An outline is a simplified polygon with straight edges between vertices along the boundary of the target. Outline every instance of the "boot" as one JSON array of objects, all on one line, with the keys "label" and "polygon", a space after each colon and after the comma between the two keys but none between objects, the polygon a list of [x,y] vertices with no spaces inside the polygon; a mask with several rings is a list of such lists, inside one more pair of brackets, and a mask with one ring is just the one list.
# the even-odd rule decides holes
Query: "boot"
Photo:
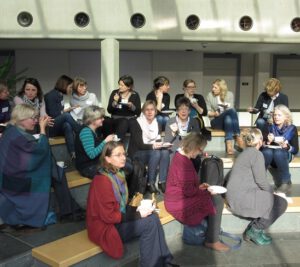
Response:
[{"label": "boot", "polygon": [[291,183],[282,183],[276,190],[276,192],[283,193],[287,194],[285,195],[290,195],[291,193],[291,187],[292,187]]},{"label": "boot", "polygon": [[227,154],[231,155],[235,154],[234,153],[232,145],[232,140],[226,140],[226,150]]},{"label": "boot", "polygon": [[263,230],[254,228],[252,225],[251,228],[250,228],[246,231],[244,236],[243,237],[245,241],[251,241],[258,245],[267,245],[271,244],[271,240],[273,240],[269,238],[265,235],[264,234]]},{"label": "boot", "polygon": [[244,141],[242,137],[237,135],[236,137],[235,135],[235,144],[234,146],[235,150],[239,151],[237,152],[242,152],[245,147],[245,145]]}]

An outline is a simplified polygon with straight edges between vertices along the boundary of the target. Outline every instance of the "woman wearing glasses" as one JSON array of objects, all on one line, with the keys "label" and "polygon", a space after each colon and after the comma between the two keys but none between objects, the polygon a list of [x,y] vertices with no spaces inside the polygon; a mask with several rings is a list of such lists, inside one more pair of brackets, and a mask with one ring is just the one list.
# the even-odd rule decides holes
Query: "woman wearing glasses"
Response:
[{"label": "woman wearing glasses", "polygon": [[96,175],[98,168],[98,164],[100,156],[104,146],[107,142],[112,141],[115,135],[108,135],[105,139],[101,139],[101,136],[98,136],[96,130],[103,125],[104,117],[105,113],[104,109],[93,105],[85,108],[82,119],[83,125],[81,129],[77,135],[76,134],[75,145],[76,156],[75,163],[76,168],[82,176],[87,177],[92,179]]},{"label": "woman wearing glasses", "polygon": [[125,165],[126,159],[125,151],[123,145],[117,142],[108,142],[104,147],[101,157],[101,170],[95,177],[92,182],[90,187],[87,205],[87,228],[89,238],[103,249],[103,251],[113,258],[118,259],[122,257],[124,252],[124,246],[123,244],[135,238],[139,238],[140,257],[140,266],[154,267],[177,266],[171,262],[173,258],[168,248],[166,243],[162,226],[157,215],[153,213],[155,207],[147,207],[139,208],[139,212],[133,207],[128,206],[128,191],[125,176],[123,169]]},{"label": "woman wearing glasses", "polygon": [[207,116],[207,108],[206,103],[204,97],[200,94],[196,94],[196,85],[195,81],[191,79],[188,79],[183,82],[183,88],[184,94],[177,94],[175,97],[175,108],[177,102],[181,97],[185,97],[189,99],[191,104],[189,105],[191,106],[190,111],[190,115],[189,113],[190,118],[196,118],[199,125],[198,129],[199,128],[202,134],[206,136],[207,140],[211,140],[211,135],[210,131],[206,130],[203,118],[203,116]]},{"label": "woman wearing glasses", "polygon": [[39,118],[40,134],[38,140],[30,133],[35,127],[38,121],[37,111],[33,106],[26,104],[18,104],[13,110],[11,116],[11,120],[0,141],[0,201],[1,205],[0,212],[0,216],[5,224],[15,226],[20,225],[34,227],[43,227],[48,210],[49,202],[49,195],[51,183],[51,155],[47,137],[46,136],[46,127],[51,121],[50,117],[44,116]]}]

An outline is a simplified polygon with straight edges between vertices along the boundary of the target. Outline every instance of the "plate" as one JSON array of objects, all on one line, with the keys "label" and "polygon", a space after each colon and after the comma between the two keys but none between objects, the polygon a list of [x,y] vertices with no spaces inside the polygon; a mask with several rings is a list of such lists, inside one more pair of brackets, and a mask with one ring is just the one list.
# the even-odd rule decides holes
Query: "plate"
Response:
[{"label": "plate", "polygon": [[222,194],[227,192],[227,189],[226,188],[221,186],[213,185],[214,186],[209,186],[207,189],[208,191],[214,194]]},{"label": "plate", "polygon": [[163,142],[162,147],[171,147],[172,145],[172,143],[164,143]]},{"label": "plate", "polygon": [[278,145],[279,146],[273,145],[265,145],[265,147],[273,149],[281,149],[282,147]]},{"label": "plate", "polygon": [[164,110],[160,111],[160,113],[167,114],[171,114],[175,112],[176,111],[170,110]]},{"label": "plate", "polygon": [[127,103],[123,102],[118,103],[125,106],[128,106],[128,101]]}]

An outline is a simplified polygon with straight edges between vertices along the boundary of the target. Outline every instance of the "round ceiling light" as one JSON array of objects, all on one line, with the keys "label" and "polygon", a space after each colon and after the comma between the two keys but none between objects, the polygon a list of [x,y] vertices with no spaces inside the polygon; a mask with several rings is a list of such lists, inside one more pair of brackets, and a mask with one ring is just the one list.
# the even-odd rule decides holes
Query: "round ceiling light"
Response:
[{"label": "round ceiling light", "polygon": [[294,32],[300,32],[300,18],[298,17],[294,18],[291,22],[291,27]]},{"label": "round ceiling light", "polygon": [[31,25],[33,21],[33,17],[29,12],[23,11],[24,12],[20,12],[17,17],[17,20],[20,26],[25,27],[27,27]]},{"label": "round ceiling light", "polygon": [[192,30],[196,30],[199,26],[200,24],[200,20],[198,16],[196,15],[189,15],[186,19],[185,23],[188,29]]},{"label": "round ceiling light", "polygon": [[89,23],[90,19],[88,15],[84,12],[80,12],[75,15],[74,20],[75,24],[79,27],[86,27]]},{"label": "round ceiling light", "polygon": [[136,13],[131,16],[130,21],[131,25],[135,28],[141,28],[145,25],[146,21],[145,16],[142,14],[140,13]]},{"label": "round ceiling light", "polygon": [[253,24],[253,21],[251,17],[247,16],[244,16],[240,19],[239,24],[240,28],[244,31],[248,31],[252,28]]}]

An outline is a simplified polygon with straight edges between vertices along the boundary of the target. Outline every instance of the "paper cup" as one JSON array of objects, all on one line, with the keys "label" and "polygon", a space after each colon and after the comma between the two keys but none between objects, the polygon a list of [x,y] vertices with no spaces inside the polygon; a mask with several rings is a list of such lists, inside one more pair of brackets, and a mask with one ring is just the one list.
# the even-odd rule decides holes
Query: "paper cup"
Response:
[{"label": "paper cup", "polygon": [[59,167],[64,168],[64,162],[63,161],[59,161],[55,163],[59,166]]},{"label": "paper cup", "polygon": [[144,209],[151,209],[153,204],[151,199],[143,199],[141,202],[141,207]]}]

